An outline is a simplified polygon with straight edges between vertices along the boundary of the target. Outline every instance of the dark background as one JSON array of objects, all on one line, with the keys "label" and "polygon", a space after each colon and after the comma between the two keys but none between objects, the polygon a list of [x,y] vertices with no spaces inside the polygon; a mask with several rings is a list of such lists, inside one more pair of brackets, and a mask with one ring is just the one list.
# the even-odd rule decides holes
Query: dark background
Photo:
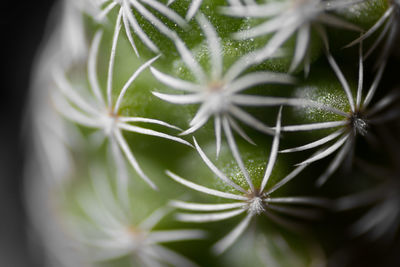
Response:
[{"label": "dark background", "polygon": [[21,131],[23,118],[30,80],[30,72],[35,55],[43,37],[47,18],[51,8],[56,0],[42,0],[38,1],[2,1],[0,9],[0,18],[1,70],[0,101],[0,267],[21,267],[40,266],[40,256],[34,255],[37,259],[33,262],[33,256],[29,253],[26,223],[27,224],[26,212],[23,205],[23,196],[22,188],[23,184],[22,169],[24,158],[24,152]]}]

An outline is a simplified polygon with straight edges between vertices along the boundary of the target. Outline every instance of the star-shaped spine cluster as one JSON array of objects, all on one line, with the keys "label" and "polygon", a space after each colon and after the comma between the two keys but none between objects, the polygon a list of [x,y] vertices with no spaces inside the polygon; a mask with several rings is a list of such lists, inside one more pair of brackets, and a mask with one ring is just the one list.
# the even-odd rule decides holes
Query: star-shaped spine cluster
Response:
[{"label": "star-shaped spine cluster", "polygon": [[[95,32],[87,60],[88,90],[81,90],[68,75],[68,66],[62,64],[52,72],[56,89],[52,94],[52,102],[62,117],[82,127],[95,130],[90,136],[100,145],[106,139],[109,144],[108,152],[116,165],[117,195],[102,172],[97,171],[91,176],[96,198],[86,196],[78,201],[86,219],[77,221],[78,241],[91,252],[91,261],[106,261],[130,255],[140,266],[195,266],[194,263],[159,243],[205,238],[204,232],[197,230],[153,230],[165,214],[163,207],[138,225],[133,225],[129,217],[135,212],[130,206],[129,180],[135,187],[135,181],[126,167],[126,161],[151,188],[163,192],[142,169],[133,152],[134,148],[124,136],[125,132],[153,136],[184,144],[201,159],[216,178],[232,191],[227,192],[192,182],[168,170],[166,174],[173,180],[190,189],[210,196],[225,199],[224,203],[201,203],[170,199],[169,205],[181,211],[175,213],[176,221],[194,223],[218,222],[242,215],[240,222],[227,234],[212,246],[216,255],[225,252],[236,242],[255,218],[264,215],[278,225],[297,231],[299,226],[285,216],[309,219],[317,217],[320,208],[344,210],[360,206],[359,199],[376,200],[377,194],[386,194],[385,198],[353,226],[358,234],[371,231],[375,237],[397,228],[400,216],[391,212],[398,201],[398,183],[388,183],[361,196],[342,197],[334,206],[328,199],[311,196],[275,196],[275,192],[303,174],[304,168],[337,153],[317,181],[318,186],[324,184],[346,160],[352,161],[356,136],[374,137],[371,128],[384,122],[398,118],[399,109],[389,109],[400,96],[396,91],[383,97],[379,101],[375,100],[394,40],[398,32],[399,2],[395,0],[389,1],[389,7],[379,20],[365,33],[360,27],[341,18],[336,12],[365,1],[359,0],[291,0],[279,1],[227,0],[225,6],[213,6],[220,17],[257,22],[252,26],[220,36],[220,29],[208,12],[210,2],[199,0],[188,1],[181,6],[188,6],[184,12],[172,8],[182,0],[159,1],[155,0],[87,0],[75,5],[98,21],[100,29]],[[327,62],[339,80],[347,101],[348,110],[343,110],[311,99],[270,95],[267,90],[273,85],[291,88],[302,78],[295,76],[298,69],[302,70],[307,78],[311,69],[312,37],[315,31],[323,42]],[[163,105],[199,105],[189,123],[187,129],[182,130],[171,122],[138,116],[127,116],[120,114],[124,100],[142,72],[151,71],[153,81],[176,93],[167,93],[159,88],[149,88],[148,97],[164,101]],[[327,27],[363,33],[346,47],[359,45],[357,89],[355,93],[330,50]],[[239,136],[252,145],[257,145],[249,135],[253,130],[273,140],[261,183],[256,184],[253,174],[246,166],[235,138]],[[213,121],[217,160],[224,143],[224,136],[234,163],[238,166],[244,182],[240,184],[213,163],[199,145],[195,136],[198,132],[202,132],[209,121]],[[118,91],[115,87],[115,66],[122,29],[137,59],[144,61]],[[283,111],[289,107],[310,108],[333,114],[343,119],[305,124],[285,125]],[[174,45],[175,53],[187,72],[191,74],[193,79],[172,74],[157,62],[165,60],[164,50],[147,30],[149,25]],[[271,186],[270,179],[280,153],[301,152],[321,147],[314,155],[292,167],[290,172]],[[103,35],[114,9],[118,9],[115,21],[107,67],[105,86],[101,85],[98,76],[98,57]],[[330,133],[313,142],[293,148],[279,150],[285,132],[313,131],[322,129],[334,129]],[[265,38],[269,40],[261,47],[241,53],[232,63],[228,61],[224,46],[226,42],[244,44],[250,39]],[[188,33],[198,27],[203,38],[201,45],[206,48],[208,61],[205,65],[195,49],[167,23],[177,27]],[[366,94],[364,94],[364,60],[383,42],[383,50],[379,57],[376,73]],[[272,71],[262,65],[287,55],[286,43],[295,38],[293,53],[287,72]],[[266,117],[277,117],[275,127],[270,126],[250,111],[253,107],[260,109]],[[143,124],[153,125],[180,131],[180,137],[141,126]],[[365,55],[362,48],[363,42],[383,28]],[[149,51],[157,56],[143,60],[142,55]],[[262,95],[246,92],[259,88],[263,90]],[[183,138],[192,134],[193,145]],[[138,39],[144,46],[136,45]]]}]

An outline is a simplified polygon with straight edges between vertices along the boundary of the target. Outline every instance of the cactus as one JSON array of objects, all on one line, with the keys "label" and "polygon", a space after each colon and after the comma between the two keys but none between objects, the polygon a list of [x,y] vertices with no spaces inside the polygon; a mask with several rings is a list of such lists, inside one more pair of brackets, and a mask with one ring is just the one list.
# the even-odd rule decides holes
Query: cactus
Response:
[{"label": "cactus", "polygon": [[[395,72],[398,68],[397,42],[400,31],[400,4],[397,0],[86,0],[67,0],[59,2],[53,21],[56,25],[36,64],[31,100],[29,121],[33,143],[26,172],[26,190],[33,231],[41,242],[48,266],[370,266],[391,266],[390,250],[395,254],[400,222],[399,205],[399,91]],[[379,261],[384,256],[388,263]]]}]

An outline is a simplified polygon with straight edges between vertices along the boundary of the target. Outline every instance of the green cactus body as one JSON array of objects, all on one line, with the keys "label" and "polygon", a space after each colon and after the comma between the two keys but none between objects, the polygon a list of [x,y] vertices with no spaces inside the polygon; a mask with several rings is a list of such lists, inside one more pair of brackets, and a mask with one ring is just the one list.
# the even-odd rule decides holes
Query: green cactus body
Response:
[{"label": "green cactus body", "polygon": [[[389,211],[396,209],[396,204],[383,204],[360,219],[355,211],[353,221],[333,226],[327,216],[339,217],[361,207],[371,205],[380,199],[377,195],[390,191],[394,197],[383,203],[395,203],[400,191],[398,187],[378,185],[398,184],[398,172],[376,180],[360,173],[359,157],[372,162],[364,165],[378,171],[386,163],[365,154],[386,155],[397,160],[383,143],[397,136],[399,94],[385,78],[392,74],[386,66],[400,63],[390,57],[399,28],[399,1],[367,0],[284,0],[280,1],[212,0],[127,0],[91,1],[63,1],[64,23],[58,27],[58,32],[66,32],[64,37],[54,37],[44,51],[33,87],[41,97],[32,99],[32,115],[36,148],[31,160],[36,180],[27,181],[32,219],[39,229],[53,229],[50,234],[40,233],[49,256],[49,266],[283,266],[335,266],[335,254],[345,249],[344,256],[350,263],[353,237],[337,238],[350,227],[356,235],[371,233],[377,240],[391,229],[393,236],[398,228],[400,215]],[[44,202],[48,221],[36,214],[35,209]],[[38,120],[39,114],[46,114],[45,122]]]}]

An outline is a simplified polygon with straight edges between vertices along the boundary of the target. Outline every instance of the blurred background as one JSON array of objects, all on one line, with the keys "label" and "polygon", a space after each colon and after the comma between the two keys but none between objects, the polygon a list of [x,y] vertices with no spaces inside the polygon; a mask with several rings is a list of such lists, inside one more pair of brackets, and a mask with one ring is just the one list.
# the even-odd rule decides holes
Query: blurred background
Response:
[{"label": "blurred background", "polygon": [[38,48],[43,40],[46,22],[50,10],[56,0],[41,0],[39,1],[3,1],[0,8],[1,48],[1,67],[0,112],[1,116],[0,129],[0,267],[43,266],[40,262],[41,256],[29,253],[28,242],[29,238],[26,226],[27,220],[23,202],[23,181],[24,145],[21,133],[30,80],[30,71]]}]

